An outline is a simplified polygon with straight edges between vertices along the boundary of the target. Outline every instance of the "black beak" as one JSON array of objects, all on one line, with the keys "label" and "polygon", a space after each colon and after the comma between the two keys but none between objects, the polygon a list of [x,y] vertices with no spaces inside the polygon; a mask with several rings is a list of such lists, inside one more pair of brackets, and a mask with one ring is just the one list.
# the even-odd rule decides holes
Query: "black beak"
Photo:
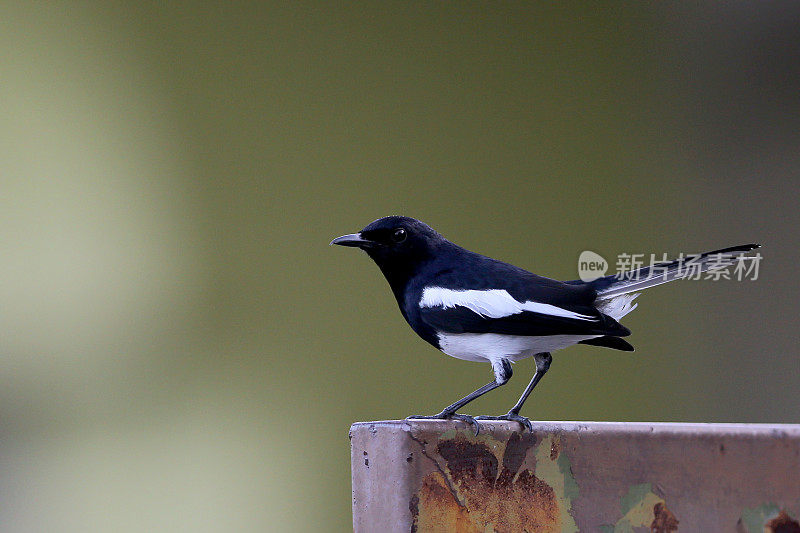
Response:
[{"label": "black beak", "polygon": [[329,245],[337,245],[353,247],[366,248],[370,247],[375,244],[374,242],[363,238],[358,232],[354,234],[349,234],[338,237],[331,241]]}]

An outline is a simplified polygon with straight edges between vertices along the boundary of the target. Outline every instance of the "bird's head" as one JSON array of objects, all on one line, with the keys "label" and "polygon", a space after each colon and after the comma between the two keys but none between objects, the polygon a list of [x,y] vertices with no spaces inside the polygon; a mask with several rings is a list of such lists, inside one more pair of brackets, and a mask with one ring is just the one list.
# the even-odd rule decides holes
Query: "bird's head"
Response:
[{"label": "bird's head", "polygon": [[424,223],[413,218],[400,216],[387,216],[374,221],[357,233],[344,235],[333,240],[329,244],[361,248],[376,262],[391,283],[402,278],[408,279],[418,268],[433,256],[437,247],[446,241],[441,235]]}]

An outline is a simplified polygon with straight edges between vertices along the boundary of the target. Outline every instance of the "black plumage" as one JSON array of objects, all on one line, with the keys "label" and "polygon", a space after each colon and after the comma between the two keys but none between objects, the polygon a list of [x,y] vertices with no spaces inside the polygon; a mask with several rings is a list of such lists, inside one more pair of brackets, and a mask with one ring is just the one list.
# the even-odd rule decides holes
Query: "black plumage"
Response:
[{"label": "black plumage", "polygon": [[[361,248],[375,261],[388,281],[403,316],[418,335],[435,347],[454,357],[472,360],[486,360],[492,364],[496,379],[430,418],[458,418],[477,425],[472,417],[456,414],[457,410],[470,401],[508,381],[512,373],[511,362],[527,357],[536,359],[537,372],[518,402],[505,416],[484,418],[517,420],[530,428],[530,422],[519,414],[522,404],[549,367],[553,350],[580,343],[632,352],[633,347],[622,338],[631,332],[617,320],[633,309],[631,293],[681,277],[678,261],[658,264],[660,278],[648,267],[619,276],[608,276],[587,282],[577,280],[563,282],[537,275],[515,266],[469,251],[450,242],[424,223],[409,217],[392,216],[378,219],[359,232],[334,239],[331,244]],[[758,246],[746,245],[706,253],[695,259],[701,268],[712,269],[710,258],[717,254],[735,257]]]}]

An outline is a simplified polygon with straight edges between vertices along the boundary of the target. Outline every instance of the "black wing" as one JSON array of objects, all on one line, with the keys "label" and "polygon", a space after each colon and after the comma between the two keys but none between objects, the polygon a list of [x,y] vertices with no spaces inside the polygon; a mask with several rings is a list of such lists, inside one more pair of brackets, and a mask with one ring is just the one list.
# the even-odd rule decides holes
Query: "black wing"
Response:
[{"label": "black wing", "polygon": [[439,287],[457,291],[462,290],[504,290],[518,302],[535,302],[554,306],[566,312],[558,314],[535,312],[526,310],[500,317],[487,316],[463,305],[419,307],[421,321],[436,330],[454,333],[495,333],[512,335],[541,336],[565,334],[626,336],[631,332],[611,317],[601,313],[594,305],[597,295],[592,285],[567,283],[536,275],[518,267],[458,248],[430,267],[435,273],[426,279],[426,287],[418,287],[421,292],[427,287]]},{"label": "black wing", "polygon": [[[612,318],[602,314],[595,310],[593,320],[578,319],[526,311],[498,318],[484,316],[464,306],[457,305],[453,307],[420,307],[420,316],[423,322],[438,331],[453,333],[492,333],[527,336],[572,335],[600,335],[623,336],[629,335],[630,331]],[[587,309],[587,314],[592,312]]]}]

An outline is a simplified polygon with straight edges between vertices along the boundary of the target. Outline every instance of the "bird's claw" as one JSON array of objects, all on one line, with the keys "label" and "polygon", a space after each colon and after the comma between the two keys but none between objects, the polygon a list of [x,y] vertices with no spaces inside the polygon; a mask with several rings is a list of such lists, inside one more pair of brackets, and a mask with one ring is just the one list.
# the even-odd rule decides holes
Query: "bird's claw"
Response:
[{"label": "bird's claw", "polygon": [[502,420],[515,421],[519,423],[530,432],[533,432],[533,428],[531,423],[529,419],[520,415],[516,413],[509,412],[508,414],[497,416],[478,416],[474,418],[477,420]]},{"label": "bird's claw", "polygon": [[468,424],[473,426],[475,430],[475,436],[477,437],[479,434],[480,428],[478,423],[475,418],[469,415],[459,414],[454,414],[449,418],[460,420]]},{"label": "bird's claw", "polygon": [[435,419],[450,420],[450,419],[462,421],[472,426],[475,431],[475,436],[478,436],[480,428],[478,423],[475,418],[469,415],[443,412],[435,415],[412,415],[405,418],[408,419]]}]

